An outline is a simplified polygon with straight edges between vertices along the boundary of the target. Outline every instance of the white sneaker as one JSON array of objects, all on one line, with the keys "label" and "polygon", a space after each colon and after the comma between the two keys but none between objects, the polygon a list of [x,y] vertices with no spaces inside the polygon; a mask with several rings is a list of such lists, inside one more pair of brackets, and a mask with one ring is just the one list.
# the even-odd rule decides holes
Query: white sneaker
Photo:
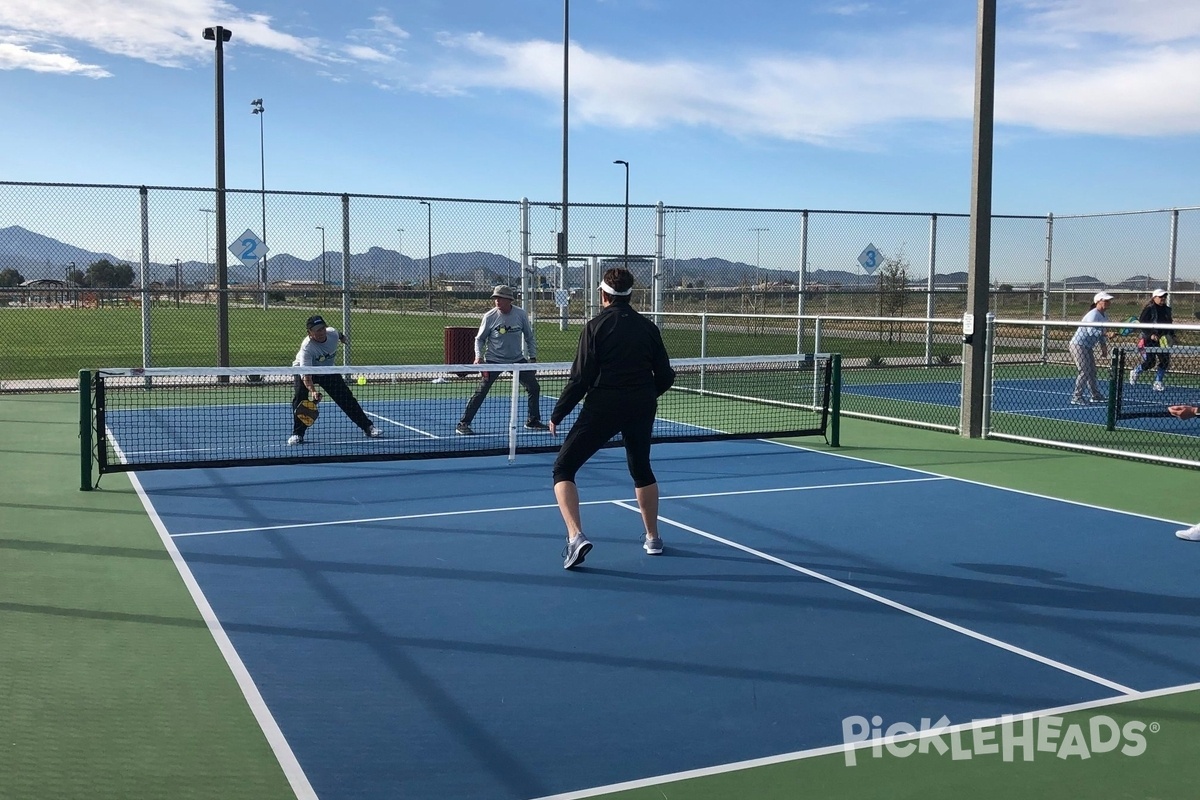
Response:
[{"label": "white sneaker", "polygon": [[1129,385],[1136,385],[1138,380],[1139,374],[1136,370],[1131,370],[1129,374]]},{"label": "white sneaker", "polygon": [[1189,529],[1176,531],[1175,535],[1181,539],[1192,541],[1200,541],[1200,522]]},{"label": "white sneaker", "polygon": [[1165,387],[1163,381],[1155,381],[1152,386],[1153,390],[1159,392],[1164,391]]},{"label": "white sneaker", "polygon": [[286,444],[289,446],[294,446],[298,445],[303,444],[304,440],[302,436],[292,434],[288,439]]},{"label": "white sneaker", "polygon": [[371,438],[377,438],[382,436],[382,431],[372,424],[365,432],[365,435]]}]

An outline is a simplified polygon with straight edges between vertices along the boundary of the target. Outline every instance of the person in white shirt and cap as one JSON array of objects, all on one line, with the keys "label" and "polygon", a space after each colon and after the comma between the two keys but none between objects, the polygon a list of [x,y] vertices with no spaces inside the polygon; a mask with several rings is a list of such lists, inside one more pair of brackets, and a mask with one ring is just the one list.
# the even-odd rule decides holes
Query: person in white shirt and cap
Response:
[{"label": "person in white shirt and cap", "polygon": [[[495,306],[483,315],[474,343],[475,356],[473,364],[520,364],[536,362],[536,344],[532,326],[525,311],[514,304],[515,294],[508,285],[497,285],[491,295]],[[459,435],[475,435],[471,424],[495,381],[503,373],[499,371],[483,371],[480,383],[469,401],[455,429]],[[518,377],[528,396],[527,416],[524,427],[530,430],[545,431],[548,427],[541,421],[540,400],[540,386],[533,370],[521,370]]]},{"label": "person in white shirt and cap", "polygon": [[[369,419],[340,374],[300,374],[294,376],[294,392],[292,401],[293,417],[293,431],[286,443],[290,446],[303,445],[307,427],[295,412],[303,401],[308,400],[318,404],[322,397],[316,386],[326,389],[330,397],[369,438],[381,437],[382,433]],[[333,366],[339,343],[347,343],[347,337],[332,327],[328,327],[323,317],[314,314],[306,322],[307,334],[294,358],[293,367]]]},{"label": "person in white shirt and cap", "polygon": [[[1083,324],[1077,331],[1069,343],[1068,348],[1078,368],[1078,373],[1071,401],[1072,405],[1082,405],[1104,403],[1106,399],[1100,390],[1097,381],[1095,354],[1095,347],[1099,343],[1101,358],[1108,358],[1108,339],[1113,335],[1111,331],[1098,327],[1094,327],[1094,323],[1105,323],[1109,321],[1105,313],[1114,298],[1111,294],[1101,291],[1095,295],[1091,307],[1081,320]],[[1090,392],[1090,396],[1085,398],[1085,390]]]},{"label": "person in white shirt and cap", "polygon": [[[1170,356],[1166,353],[1149,352],[1144,354],[1142,361],[1131,370],[1129,378],[1130,385],[1136,384],[1142,372],[1156,367],[1155,378],[1152,387],[1154,391],[1164,391],[1166,374],[1170,364]],[[1152,293],[1151,300],[1142,310],[1138,319],[1139,323],[1151,325],[1160,324],[1173,324],[1172,311],[1167,302],[1167,290],[1159,288]],[[1139,348],[1170,347],[1170,332],[1154,329],[1142,329],[1140,333]]]}]

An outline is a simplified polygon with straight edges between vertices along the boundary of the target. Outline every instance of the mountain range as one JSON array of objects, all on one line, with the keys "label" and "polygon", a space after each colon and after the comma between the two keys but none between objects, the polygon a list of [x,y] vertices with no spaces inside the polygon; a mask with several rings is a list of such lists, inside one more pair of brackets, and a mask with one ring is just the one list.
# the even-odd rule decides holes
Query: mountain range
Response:
[{"label": "mountain range", "polygon": [[[373,247],[350,256],[350,272],[354,283],[425,285],[428,278],[468,281],[479,287],[518,281],[520,264],[500,254],[477,251],[434,254],[432,258],[413,258],[388,248]],[[115,263],[132,262],[106,252],[89,251],[15,225],[0,229],[0,270],[14,268],[27,280],[46,278],[62,280],[72,267],[86,273],[87,266],[103,259]],[[755,285],[763,280],[776,284],[795,285],[795,271],[760,269],[745,263],[710,257],[667,261],[666,269],[670,285],[715,286]],[[268,256],[268,280],[341,283],[342,253],[330,251],[311,259],[301,259],[285,252]],[[215,265],[192,260],[169,264],[150,262],[149,280],[173,286],[177,273],[183,285],[199,285],[215,283]],[[808,282],[829,287],[875,286],[878,277],[848,270],[809,269]],[[1144,275],[1133,276],[1117,284],[1108,284],[1092,276],[1083,275],[1065,278],[1066,286],[1085,290],[1107,288],[1142,290],[1159,284]],[[258,282],[256,271],[230,256],[228,270],[230,284]],[[966,270],[934,275],[935,286],[964,288],[969,277]],[[630,268],[639,282],[649,283],[651,268],[649,261],[630,259]],[[574,260],[566,273],[569,285],[582,286],[584,267]],[[558,270],[555,264],[539,267],[540,274],[551,276]],[[620,265],[621,258],[606,260],[604,265]],[[1037,288],[1041,283],[1032,282],[1015,286]],[[923,278],[911,281],[916,287],[924,284]]]}]

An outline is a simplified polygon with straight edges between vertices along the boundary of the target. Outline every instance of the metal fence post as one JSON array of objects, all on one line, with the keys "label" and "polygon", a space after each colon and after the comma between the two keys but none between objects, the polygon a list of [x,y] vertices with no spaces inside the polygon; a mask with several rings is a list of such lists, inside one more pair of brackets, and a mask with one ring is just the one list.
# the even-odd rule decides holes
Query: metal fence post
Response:
[{"label": "metal fence post", "polygon": [[[937,233],[937,224],[938,218],[937,214],[930,214],[929,250],[929,260],[927,284],[926,318],[933,319],[935,310],[935,288]],[[933,362],[933,323],[927,321],[926,326],[925,349],[925,366],[931,366]]]},{"label": "metal fence post", "polygon": [[993,399],[993,384],[994,352],[996,337],[996,315],[992,312],[987,313],[985,327],[985,340],[982,422],[982,438],[987,438],[990,431],[990,421]]},{"label": "metal fence post", "polygon": [[151,367],[151,351],[150,282],[148,276],[150,261],[148,191],[147,186],[141,186],[139,190],[140,212],[140,230],[141,240],[140,295],[142,338],[142,367]]},{"label": "metal fence post", "polygon": [[[1046,249],[1042,314],[1043,321],[1049,319],[1052,272],[1053,252],[1053,212],[1047,215]],[[1042,326],[1041,345],[1041,359],[1043,364],[1048,361],[1048,338],[1049,326]],[[1064,281],[1063,303],[1064,303],[1063,317],[1065,320],[1065,310],[1066,298]]]},{"label": "metal fence post", "polygon": [[797,323],[796,327],[797,345],[797,354],[801,354],[803,350],[804,321],[803,317],[805,313],[805,297],[807,277],[808,227],[809,213],[807,209],[801,212],[800,261],[797,278]]},{"label": "metal fence post", "polygon": [[350,199],[348,194],[341,195],[342,213],[342,278],[341,297],[343,334],[348,338],[343,347],[342,365],[352,365],[350,334],[351,323],[350,304],[351,275],[350,260]]}]

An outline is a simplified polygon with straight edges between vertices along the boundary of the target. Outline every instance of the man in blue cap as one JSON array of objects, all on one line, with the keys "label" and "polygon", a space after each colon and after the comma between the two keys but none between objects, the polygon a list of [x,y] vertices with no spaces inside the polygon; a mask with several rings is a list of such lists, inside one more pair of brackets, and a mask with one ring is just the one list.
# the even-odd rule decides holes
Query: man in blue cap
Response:
[{"label": "man in blue cap", "polygon": [[[381,436],[382,432],[372,424],[340,374],[298,374],[294,378],[293,413],[305,399],[316,403],[320,401],[322,396],[317,386],[325,389],[329,396],[367,436],[373,438]],[[347,343],[347,336],[328,326],[321,315],[313,315],[306,321],[307,333],[293,362],[293,366],[301,367],[320,366],[333,366],[339,343]],[[303,444],[307,426],[294,412],[293,419],[293,431],[286,443],[290,446]]]}]

